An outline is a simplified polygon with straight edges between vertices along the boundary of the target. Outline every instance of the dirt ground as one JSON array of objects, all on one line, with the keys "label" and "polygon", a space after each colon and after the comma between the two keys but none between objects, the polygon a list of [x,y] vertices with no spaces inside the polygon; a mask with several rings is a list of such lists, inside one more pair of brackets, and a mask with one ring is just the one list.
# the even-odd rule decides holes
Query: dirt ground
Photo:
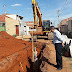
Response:
[{"label": "dirt ground", "polygon": [[[30,66],[29,59],[32,59],[32,43],[27,41],[20,40],[13,37],[6,33],[7,32],[2,31],[1,33],[0,31],[0,72],[27,72],[27,69],[31,67]],[[37,48],[38,54],[39,54],[42,47],[40,45],[40,48]]]},{"label": "dirt ground", "polygon": [[53,45],[51,40],[38,39],[37,41],[39,42],[46,43],[46,48],[44,49],[42,54],[43,54],[42,60],[42,64],[41,64],[40,68],[42,72],[72,72],[72,58],[68,57],[70,58],[62,56],[63,60],[63,69],[59,71],[56,70],[57,68],[53,66],[56,65],[56,54],[55,50],[54,45]]},{"label": "dirt ground", "polygon": [[55,49],[53,43],[52,45],[52,40],[38,39],[37,38],[37,42],[34,42],[34,47],[38,48],[37,49],[39,61],[38,63],[40,64],[38,66],[39,70],[35,71],[31,70],[33,69],[31,58],[32,60],[32,43],[27,41],[17,39],[13,37],[6,33],[7,32],[2,31],[1,33],[0,31],[0,72],[72,72],[71,69],[72,71],[72,58],[64,57],[63,58],[63,69],[61,71],[57,71],[55,67],[53,66],[56,65],[55,54]]}]

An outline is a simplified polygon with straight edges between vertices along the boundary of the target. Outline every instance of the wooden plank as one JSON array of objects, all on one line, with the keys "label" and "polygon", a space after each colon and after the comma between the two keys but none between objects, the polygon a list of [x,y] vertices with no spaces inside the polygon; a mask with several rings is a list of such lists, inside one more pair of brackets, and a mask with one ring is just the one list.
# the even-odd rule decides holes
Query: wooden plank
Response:
[{"label": "wooden plank", "polygon": [[33,39],[33,30],[32,32],[32,62],[34,62],[34,50]]}]

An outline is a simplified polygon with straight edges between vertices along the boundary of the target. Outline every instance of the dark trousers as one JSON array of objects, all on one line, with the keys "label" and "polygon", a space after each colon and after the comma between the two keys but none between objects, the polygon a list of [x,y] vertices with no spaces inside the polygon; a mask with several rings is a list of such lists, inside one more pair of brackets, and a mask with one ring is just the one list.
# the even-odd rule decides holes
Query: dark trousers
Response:
[{"label": "dark trousers", "polygon": [[62,57],[61,53],[62,49],[62,43],[55,43],[56,56],[56,58],[57,66],[62,68]]}]

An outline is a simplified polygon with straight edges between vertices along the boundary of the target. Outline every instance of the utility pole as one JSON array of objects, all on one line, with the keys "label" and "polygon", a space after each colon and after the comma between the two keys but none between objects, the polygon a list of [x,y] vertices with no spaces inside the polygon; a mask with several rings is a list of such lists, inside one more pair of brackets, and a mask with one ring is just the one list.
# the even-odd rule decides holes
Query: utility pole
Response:
[{"label": "utility pole", "polygon": [[54,22],[54,27],[55,25],[55,20]]},{"label": "utility pole", "polygon": [[5,3],[4,5],[4,15],[5,13]]},{"label": "utility pole", "polygon": [[58,11],[58,25],[59,23],[59,9]]}]

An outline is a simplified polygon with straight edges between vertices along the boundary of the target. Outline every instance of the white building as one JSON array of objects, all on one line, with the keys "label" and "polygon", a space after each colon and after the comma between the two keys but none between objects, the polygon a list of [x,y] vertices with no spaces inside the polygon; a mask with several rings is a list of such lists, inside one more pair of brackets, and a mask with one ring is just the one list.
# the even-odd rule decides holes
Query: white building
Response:
[{"label": "white building", "polygon": [[18,20],[19,22],[19,35],[21,35],[21,26],[23,22],[23,17],[15,14],[7,14],[5,15],[15,20]]},{"label": "white building", "polygon": [[20,33],[21,37],[23,35],[30,35],[30,32],[28,31],[36,31],[36,29],[30,29],[33,27],[34,23],[33,21],[28,21],[26,22],[22,22],[20,29]]},{"label": "white building", "polygon": [[30,35],[29,30],[30,26],[26,26],[28,25],[24,22],[23,22],[20,27],[20,36],[25,35]]},{"label": "white building", "polygon": [[15,20],[19,20],[20,23],[24,22],[23,21],[23,17],[15,14],[7,14],[9,15],[5,15]]}]

